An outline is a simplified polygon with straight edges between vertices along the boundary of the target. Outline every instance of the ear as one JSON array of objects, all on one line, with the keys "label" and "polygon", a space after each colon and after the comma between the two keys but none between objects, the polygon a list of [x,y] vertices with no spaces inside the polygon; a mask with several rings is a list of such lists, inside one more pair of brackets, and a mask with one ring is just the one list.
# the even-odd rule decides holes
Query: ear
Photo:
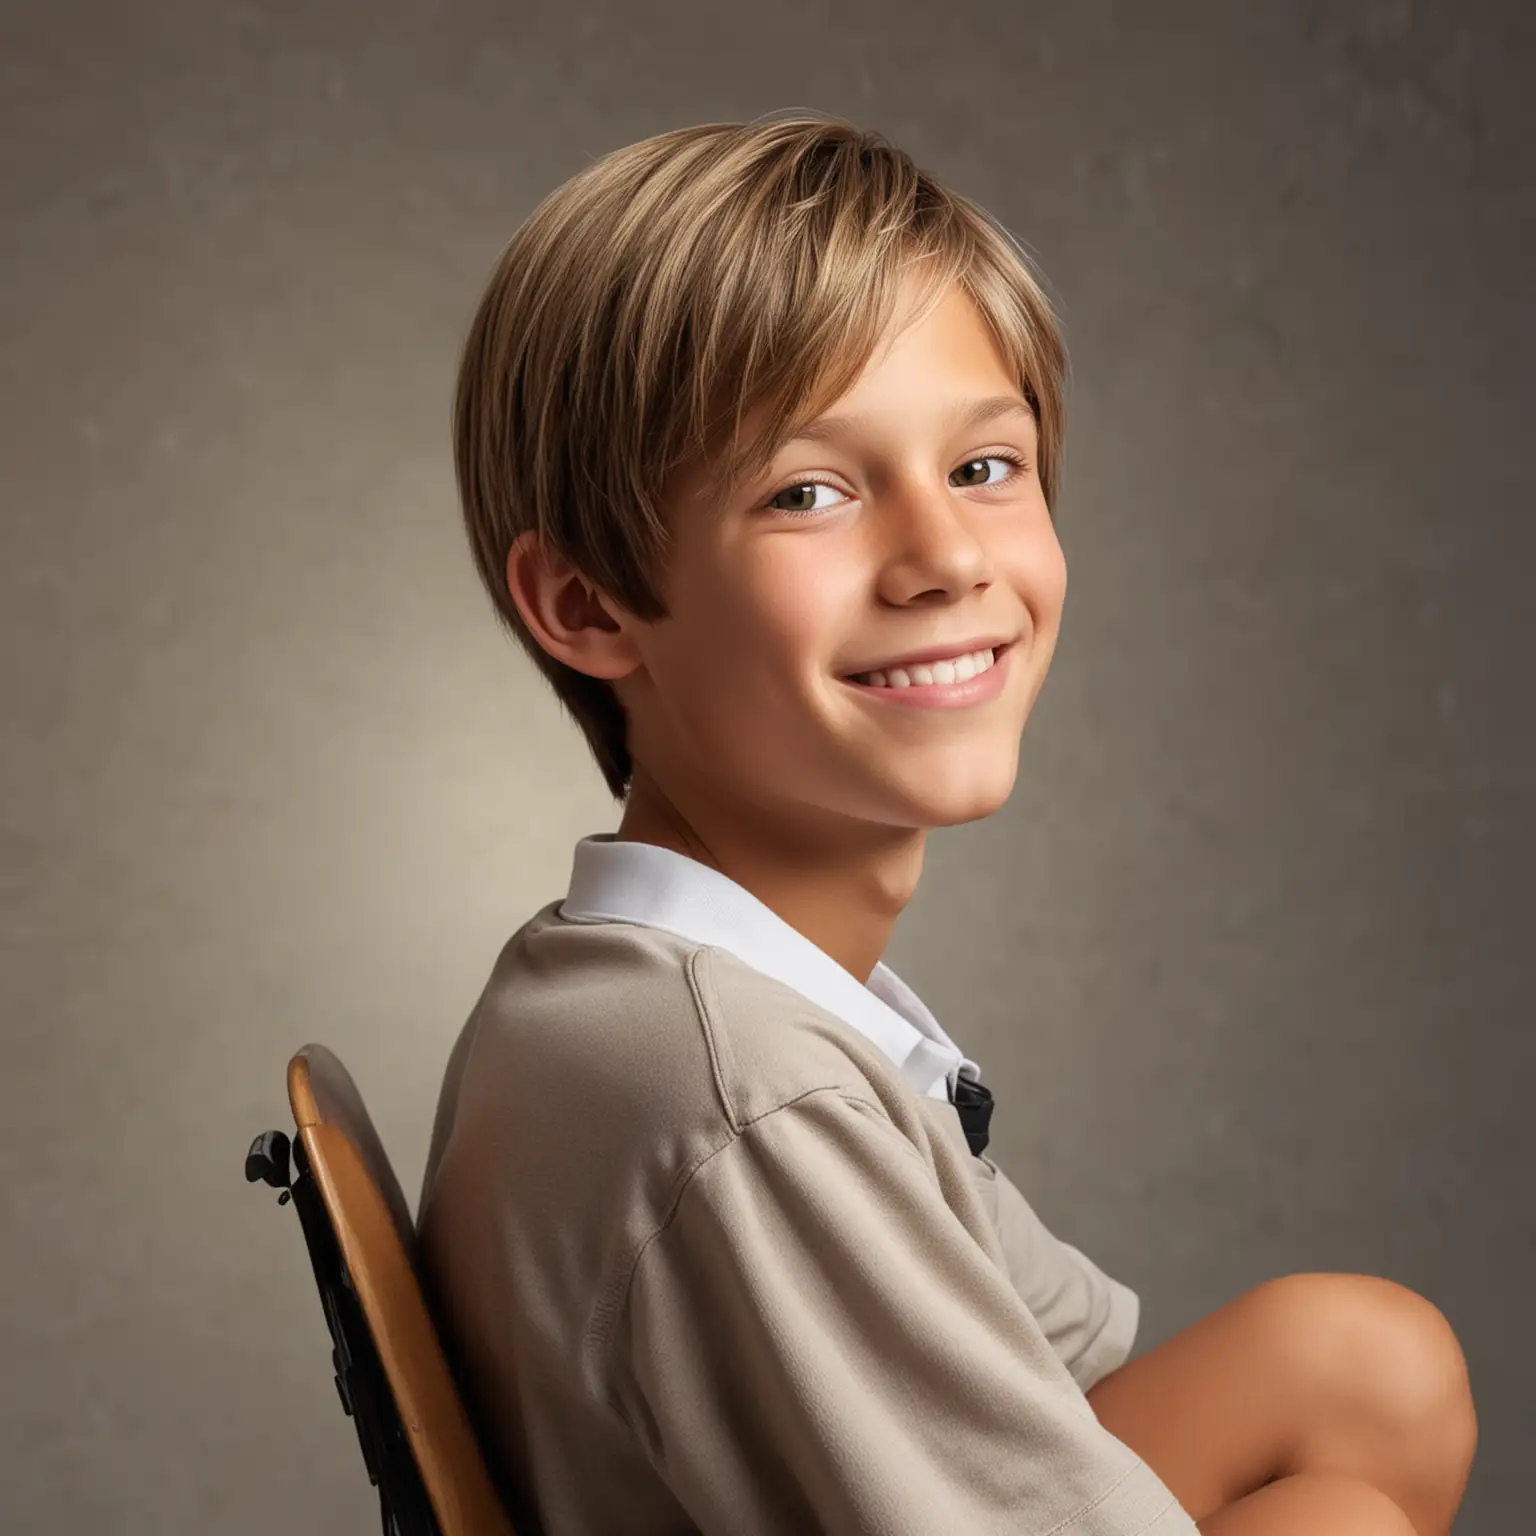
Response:
[{"label": "ear", "polygon": [[565,558],[545,548],[535,530],[520,533],[509,551],[506,572],[509,593],[530,631],[545,651],[576,671],[607,679],[621,678],[638,668],[642,660],[634,632],[639,622],[599,590]]}]

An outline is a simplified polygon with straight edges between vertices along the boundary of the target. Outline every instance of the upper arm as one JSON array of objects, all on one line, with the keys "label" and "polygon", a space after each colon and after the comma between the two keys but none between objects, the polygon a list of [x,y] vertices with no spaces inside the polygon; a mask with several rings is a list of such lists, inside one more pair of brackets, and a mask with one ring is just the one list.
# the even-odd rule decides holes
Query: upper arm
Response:
[{"label": "upper arm", "polygon": [[1023,1300],[1084,1393],[1129,1358],[1139,1324],[1140,1300],[1132,1289],[1107,1274],[1080,1250],[1052,1233],[1010,1179],[991,1160],[983,1158],[995,1182],[995,1220],[1009,1273]]},{"label": "upper arm", "polygon": [[695,1170],[666,1223],[636,1259],[616,1342],[621,1401],[642,1447],[702,1531],[877,1530],[895,1535],[941,1530],[1075,1536],[1133,1536],[1167,1513],[1173,1496],[1139,1458],[1100,1426],[1018,1293],[945,1202],[929,1166],[879,1109],[824,1089],[755,1121]]}]

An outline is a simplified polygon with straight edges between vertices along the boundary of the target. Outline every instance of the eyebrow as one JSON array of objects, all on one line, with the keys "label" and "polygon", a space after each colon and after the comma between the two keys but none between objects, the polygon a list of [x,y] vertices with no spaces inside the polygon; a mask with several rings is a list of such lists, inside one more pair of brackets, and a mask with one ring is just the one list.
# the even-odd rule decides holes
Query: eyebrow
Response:
[{"label": "eyebrow", "polygon": [[[970,401],[952,402],[946,414],[947,423],[953,430],[977,426],[1006,415],[1023,414],[1033,419],[1034,413],[1026,399],[1016,395],[998,395]],[[840,434],[866,425],[870,419],[866,414],[824,416],[800,427],[785,441],[785,445],[798,441],[826,441]]]}]

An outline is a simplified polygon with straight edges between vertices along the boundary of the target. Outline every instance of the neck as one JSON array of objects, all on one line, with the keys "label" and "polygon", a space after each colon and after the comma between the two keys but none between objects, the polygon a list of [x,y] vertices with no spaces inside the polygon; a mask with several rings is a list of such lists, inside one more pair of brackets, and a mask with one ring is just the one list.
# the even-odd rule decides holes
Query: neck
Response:
[{"label": "neck", "polygon": [[682,808],[637,764],[616,839],[651,843],[690,857],[735,881],[864,984],[883,955],[896,922],[916,888],[922,869],[927,829],[813,819],[742,814],[741,808],[709,805]]}]

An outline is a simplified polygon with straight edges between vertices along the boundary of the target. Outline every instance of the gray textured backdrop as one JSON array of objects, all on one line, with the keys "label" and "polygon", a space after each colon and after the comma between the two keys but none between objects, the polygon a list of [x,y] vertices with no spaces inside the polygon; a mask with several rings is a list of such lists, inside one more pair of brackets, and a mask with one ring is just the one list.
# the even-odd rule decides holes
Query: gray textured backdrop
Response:
[{"label": "gray textured backdrop", "polygon": [[1143,1350],[1265,1277],[1308,1268],[1383,1273],[1433,1298],[1464,1340],[1481,1414],[1481,1448],[1457,1531],[1495,1536],[1528,1524],[1536,1249],[1530,874],[1533,850],[1533,37],[1530,7],[1509,3],[775,5],[771,6],[249,4],[9,5],[0,20],[0,449],[3,453],[4,1304],[0,1526],[15,1532],[361,1533],[378,1529],[294,1215],[240,1176],[249,1138],[288,1121],[282,1072],[292,1049],[319,1038],[352,1065],[414,1200],[443,1058],[506,935],[564,886],[574,839],[617,820],[579,738],[492,620],[460,535],[446,421],[455,353],[490,263],[536,200],[599,153],[662,129],[806,105],[876,126],[1005,220],[1035,253],[1063,312],[1074,369],[1062,529],[1072,575],[1062,642],[1025,742],[1018,791],[997,818],[934,836],[925,880],[889,954],[996,1085],[995,1151],[1051,1223],[1144,1296]]}]

